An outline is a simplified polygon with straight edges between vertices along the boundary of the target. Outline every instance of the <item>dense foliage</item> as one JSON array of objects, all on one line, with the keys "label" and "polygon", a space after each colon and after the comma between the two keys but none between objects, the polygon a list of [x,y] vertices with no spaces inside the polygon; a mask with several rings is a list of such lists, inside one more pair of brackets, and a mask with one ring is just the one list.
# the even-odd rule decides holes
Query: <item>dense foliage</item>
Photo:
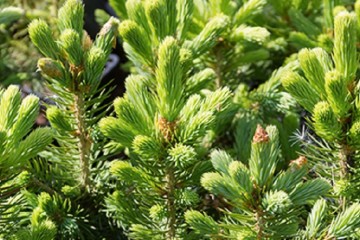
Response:
[{"label": "dense foliage", "polygon": [[[0,239],[38,240],[61,239],[360,239],[359,173],[360,127],[359,71],[360,1],[340,0],[109,0],[116,17],[100,9],[95,12],[96,20],[104,26],[93,40],[84,29],[84,3],[79,0],[68,0],[59,8],[52,2],[51,12],[36,10],[48,2],[28,4],[13,2],[1,3],[0,18],[0,85]],[[102,82],[103,75],[113,49],[121,45],[127,62],[120,67],[129,74],[124,82]],[[10,85],[25,80],[43,84],[42,88],[51,100],[45,102],[34,95],[22,96],[20,86]],[[115,84],[125,86],[125,92],[111,101]],[[35,123],[40,113],[46,116],[48,126],[40,127]],[[36,64],[38,75],[32,73]]]}]

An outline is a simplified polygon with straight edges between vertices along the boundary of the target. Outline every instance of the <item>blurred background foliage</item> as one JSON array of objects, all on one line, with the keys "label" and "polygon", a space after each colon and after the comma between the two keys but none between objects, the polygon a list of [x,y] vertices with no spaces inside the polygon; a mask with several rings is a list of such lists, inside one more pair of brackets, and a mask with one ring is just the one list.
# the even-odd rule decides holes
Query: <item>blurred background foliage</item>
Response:
[{"label": "blurred background foliage", "polygon": [[48,0],[27,0],[23,1],[17,0],[4,0],[0,2],[0,34],[0,73],[1,71],[0,81],[1,85],[6,86],[10,84],[27,84],[31,82],[31,86],[36,89],[39,88],[41,77],[36,71],[36,67],[37,59],[41,56],[29,39],[27,28],[28,24],[34,19],[41,18],[50,23],[54,23],[59,7],[63,4],[63,0],[58,1]]}]

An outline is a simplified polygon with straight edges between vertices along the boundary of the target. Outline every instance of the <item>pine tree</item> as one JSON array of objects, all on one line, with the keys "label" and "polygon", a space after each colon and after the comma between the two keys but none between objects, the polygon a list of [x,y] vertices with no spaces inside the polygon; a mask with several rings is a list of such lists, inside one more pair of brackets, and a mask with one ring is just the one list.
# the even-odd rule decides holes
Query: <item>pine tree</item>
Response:
[{"label": "pine tree", "polygon": [[131,75],[126,80],[126,95],[115,100],[114,105],[116,116],[102,119],[100,125],[102,132],[111,139],[125,148],[129,159],[121,161],[116,161],[111,164],[110,172],[119,180],[118,189],[107,200],[107,204],[110,214],[123,226],[129,229],[129,237],[136,239],[173,239],[178,238],[185,239],[189,237],[184,223],[183,212],[191,206],[196,206],[199,202],[196,182],[199,177],[208,166],[207,162],[202,160],[202,142],[205,138],[207,131],[214,127],[220,115],[224,115],[229,110],[231,93],[226,87],[212,92],[207,92],[201,95],[197,93],[193,83],[205,81],[209,78],[205,71],[190,75],[192,56],[190,51],[181,47],[180,42],[170,36],[164,37],[154,55],[148,53],[152,50],[146,41],[142,44],[137,40],[143,40],[145,36],[141,27],[133,21],[128,20],[121,23],[119,27],[120,34],[124,40],[124,45],[128,50],[136,63],[142,64],[142,68],[149,71]]},{"label": "pine tree", "polygon": [[217,196],[224,198],[225,205],[223,209],[219,209],[225,215],[221,222],[216,222],[212,217],[200,212],[192,210],[185,213],[186,221],[198,234],[214,239],[225,239],[229,238],[240,239],[283,239],[295,236],[299,228],[299,224],[304,207],[329,191],[332,186],[324,179],[308,179],[304,182],[308,172],[307,160],[303,155],[292,161],[286,170],[278,172],[276,170],[281,158],[279,142],[279,133],[275,126],[269,126],[265,129],[258,125],[251,144],[251,154],[247,162],[236,161],[224,151],[216,150],[211,153],[211,161],[216,172],[209,172],[204,174],[201,179],[201,185],[210,192]]},{"label": "pine tree", "polygon": [[[246,62],[237,61],[239,53],[233,50],[243,48],[247,45],[252,46],[265,42],[269,34],[266,29],[247,27],[241,24],[251,19],[253,15],[260,11],[264,1],[252,1],[244,5],[236,4],[229,7],[226,3],[214,2],[205,3],[189,1],[170,2],[166,1],[145,1],[143,5],[142,1],[129,1],[125,4],[113,1],[112,4],[120,17],[124,19],[119,28],[120,35],[124,42],[124,48],[135,68],[134,72],[147,77],[141,81],[147,83],[141,87],[143,92],[149,89],[151,93],[156,91],[159,96],[154,98],[164,99],[164,104],[146,100],[148,106],[157,105],[161,115],[159,120],[154,120],[154,107],[150,107],[150,116],[142,124],[134,125],[143,114],[149,114],[145,112],[137,114],[140,116],[129,116],[127,122],[118,123],[112,118],[104,120],[101,127],[106,135],[127,147],[136,144],[137,129],[146,129],[151,121],[159,121],[160,131],[166,138],[176,125],[174,121],[183,104],[181,94],[192,100],[192,104],[199,104],[200,100],[193,100],[191,95],[204,88],[212,89],[221,87],[219,74],[226,73],[231,73],[232,70],[224,71],[215,64],[225,64],[224,68],[233,68],[235,73],[237,68],[250,62],[258,60],[253,58]],[[180,49],[180,62],[184,61],[184,66],[177,81],[174,80],[174,84],[168,84],[157,75],[161,64],[161,47],[168,35],[175,36],[182,49]],[[139,105],[138,101],[132,100],[135,96],[134,82],[141,80],[128,77],[126,84],[127,90],[126,99],[128,94],[134,95],[129,98],[134,106]],[[120,120],[125,110],[121,110],[127,101],[119,100],[114,103],[114,108]],[[190,70],[200,72],[185,80],[185,87],[183,91],[177,82]],[[225,120],[214,129],[214,134],[221,133],[221,126],[225,126],[231,122],[230,115],[220,117]],[[214,61],[215,51],[222,53],[229,51],[228,55],[220,61]],[[163,118],[166,111],[160,109],[168,106],[172,106],[173,115]],[[131,121],[134,129],[133,133],[119,132],[120,128],[128,128]],[[200,24],[197,18],[201,18],[204,29],[190,29],[195,23]],[[166,92],[168,96],[166,100],[161,85],[168,85]],[[208,13],[201,15],[196,12],[200,9],[207,9]],[[257,101],[268,96],[258,94]],[[230,34],[237,27],[236,38]],[[189,68],[186,64],[193,62],[194,68]],[[197,140],[198,136],[194,138],[190,134],[191,142]],[[162,124],[171,130],[162,130]],[[128,115],[132,111],[133,107],[126,111]],[[248,56],[257,56],[252,51]],[[236,77],[229,75],[228,80]],[[231,86],[231,82],[223,84]],[[209,144],[215,140],[210,138]],[[148,93],[143,98],[149,98]],[[234,59],[234,63],[227,61]],[[272,86],[279,86],[274,82]],[[137,90],[137,94],[144,94]],[[247,59],[243,55],[242,60]],[[205,66],[200,62],[206,62]],[[170,66],[168,69],[163,71],[170,71]],[[236,110],[235,104],[232,108]],[[133,146],[135,152],[137,147]],[[231,53],[238,55],[229,55]]]},{"label": "pine tree", "polygon": [[301,72],[290,72],[283,77],[282,83],[286,90],[290,92],[302,107],[309,112],[308,124],[313,130],[317,137],[308,134],[307,139],[302,142],[304,154],[308,156],[314,169],[318,175],[333,179],[334,183],[334,193],[338,200],[337,215],[330,223],[327,203],[321,200],[316,203],[308,219],[306,229],[301,232],[303,239],[341,239],[345,238],[354,239],[358,238],[359,224],[358,220],[359,204],[353,201],[358,201],[357,152],[357,110],[358,106],[357,94],[358,90],[356,73],[358,68],[357,49],[357,25],[356,14],[343,11],[335,15],[334,28],[334,46],[332,58],[322,48],[304,49],[299,52],[298,59]]},{"label": "pine tree", "polygon": [[[22,188],[29,185],[35,185],[35,188],[44,185],[32,171],[34,161],[30,160],[46,148],[45,147],[51,143],[53,135],[51,128],[39,128],[32,131],[32,127],[38,115],[39,109],[39,99],[32,94],[21,100],[21,94],[18,87],[12,85],[5,90],[0,90],[0,197],[0,238],[7,236],[17,229],[24,218],[21,213],[21,206],[25,201],[24,197],[21,191]],[[54,231],[56,227],[52,221],[41,222],[33,223],[31,231],[35,234],[49,234],[47,239],[52,239],[54,236]]]},{"label": "pine tree", "polygon": [[[335,33],[333,55],[332,59],[322,48],[309,49],[305,49],[299,52],[298,58],[300,65],[301,73],[289,72],[282,80],[284,88],[291,93],[294,97],[310,114],[309,123],[321,140],[314,139],[317,143],[308,146],[309,155],[313,155],[311,159],[315,161],[314,164],[320,164],[320,162],[316,162],[316,156],[323,153],[330,158],[328,160],[332,165],[322,171],[324,175],[335,177],[338,193],[344,196],[348,195],[356,198],[357,192],[356,174],[357,144],[357,88],[356,84],[357,58],[356,48],[357,38],[357,23],[355,14],[344,11],[338,14],[335,18]],[[337,170],[334,176],[334,166]],[[327,161],[323,157],[321,161]],[[355,180],[353,183],[351,179]]]},{"label": "pine tree", "polygon": [[[52,32],[51,28],[44,20],[34,20],[29,26],[29,35],[33,43],[45,57],[38,60],[38,68],[41,73],[48,81],[48,86],[57,97],[53,99],[57,105],[47,106],[46,114],[52,128],[55,141],[40,157],[34,160],[31,167],[32,172],[39,177],[37,188],[27,187],[18,195],[22,202],[22,208],[16,209],[18,214],[27,217],[16,225],[16,229],[12,233],[15,239],[53,239],[56,234],[56,238],[85,239],[96,239],[111,234],[108,223],[103,223],[106,218],[104,213],[98,213],[109,187],[106,175],[104,171],[106,164],[103,154],[104,140],[97,127],[98,120],[107,114],[108,104],[101,104],[109,95],[111,88],[105,89],[106,85],[100,87],[101,76],[111,50],[114,45],[118,23],[116,19],[109,19],[93,42],[83,28],[84,9],[82,2],[75,0],[68,0],[59,11],[57,20],[60,36],[56,39]],[[31,150],[31,146],[19,146],[25,150],[19,150],[17,154],[25,153]],[[24,128],[20,132],[26,134],[28,126],[23,124],[18,128]],[[9,106],[1,111],[6,112]],[[27,111],[33,109],[28,106]],[[31,116],[36,113],[34,109]]]},{"label": "pine tree", "polygon": [[[110,1],[120,20],[110,16],[103,11],[96,11],[97,20],[104,25],[93,41],[83,29],[84,7],[80,0],[67,0],[59,10],[56,19],[36,19],[30,23],[26,32],[43,57],[38,60],[38,71],[46,80],[54,104],[45,103],[32,95],[22,98],[18,88],[12,85],[0,91],[0,239],[7,239],[223,239],[360,239],[359,172],[358,60],[357,55],[360,8],[360,1],[320,0],[309,1],[257,0],[132,0]],[[111,104],[105,103],[113,88],[100,83],[110,53],[117,41],[121,42],[129,61],[124,67],[132,72],[125,80],[126,92]],[[0,30],[6,29],[15,21],[26,16],[28,22],[34,18],[21,8],[8,7],[0,11]],[[45,111],[50,127],[37,128],[33,126],[40,109]],[[301,124],[303,130],[292,137]],[[297,102],[305,111],[300,114]]]},{"label": "pine tree", "polygon": [[[203,74],[195,75],[191,84],[195,86],[194,92],[203,88],[213,90],[225,86],[235,90],[234,107],[233,114],[240,115],[234,121],[229,116],[218,126],[224,126],[214,130],[219,142],[223,141],[228,142],[232,141],[236,142],[235,147],[251,142],[251,135],[255,130],[257,123],[276,124],[280,131],[282,146],[287,161],[294,157],[293,151],[297,147],[288,143],[288,137],[299,125],[298,117],[294,109],[295,105],[287,93],[279,90],[280,76],[283,71],[279,71],[270,76],[268,80],[264,78],[266,70],[261,70],[261,81],[267,80],[266,82],[254,89],[246,83],[246,78],[251,78],[252,82],[258,76],[253,76],[251,72],[259,73],[253,70],[246,72],[248,68],[255,69],[256,65],[267,66],[270,45],[274,45],[270,39],[270,33],[267,29],[257,26],[247,26],[246,23],[253,24],[255,18],[260,15],[265,3],[264,1],[251,1],[242,4],[234,1],[178,1],[175,13],[162,10],[151,16],[147,12],[151,11],[152,1],[129,0],[124,2],[114,1],[110,2],[121,19],[134,21],[144,28],[143,32],[152,37],[147,39],[149,48],[156,48],[159,42],[151,31],[161,31],[156,28],[166,28],[159,25],[151,25],[151,21],[159,23],[163,22],[153,18],[165,19],[161,14],[170,18],[175,18],[178,25],[174,34],[179,41],[184,43],[183,47],[190,50],[194,59],[193,66],[196,71],[203,70]],[[142,67],[142,63],[132,57],[136,54],[128,50],[126,41],[124,47],[133,65]],[[235,139],[231,131],[248,132],[248,128],[250,132],[248,138]],[[166,1],[158,1],[160,5],[165,5]],[[231,125],[230,132],[224,128]],[[135,68],[133,72],[144,71]],[[143,40],[148,36],[142,36]],[[148,54],[152,51],[148,50]]]}]

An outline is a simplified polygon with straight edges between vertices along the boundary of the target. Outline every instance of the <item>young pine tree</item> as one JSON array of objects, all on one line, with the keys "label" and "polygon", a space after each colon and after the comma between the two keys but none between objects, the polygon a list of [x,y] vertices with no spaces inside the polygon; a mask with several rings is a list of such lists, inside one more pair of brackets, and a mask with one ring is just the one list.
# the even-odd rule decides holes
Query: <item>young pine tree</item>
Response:
[{"label": "young pine tree", "polygon": [[[102,119],[100,125],[102,132],[111,139],[125,147],[129,159],[112,163],[110,171],[119,181],[117,190],[107,200],[108,209],[121,225],[129,229],[129,238],[140,239],[173,239],[178,238],[187,239],[188,232],[182,216],[186,209],[199,203],[197,182],[201,174],[207,167],[207,161],[202,161],[199,149],[207,131],[216,124],[217,116],[228,109],[231,92],[226,88],[207,93],[204,97],[198,94],[187,96],[190,92],[187,88],[187,83],[192,79],[187,71],[191,60],[190,55],[182,55],[188,52],[180,46],[178,41],[171,37],[166,37],[161,43],[155,54],[157,55],[155,72],[145,72],[141,75],[130,75],[126,80],[126,95],[114,101],[116,116]],[[123,22],[119,29],[122,36],[126,30],[136,34],[139,26],[128,22]],[[151,63],[153,55],[146,55],[142,53],[147,58],[146,62]]]},{"label": "young pine tree", "polygon": [[295,160],[291,161],[287,169],[280,172],[276,171],[281,155],[278,131],[275,126],[269,126],[265,129],[258,125],[251,144],[251,154],[247,162],[236,161],[224,151],[216,150],[211,153],[211,161],[216,172],[205,173],[201,179],[201,185],[210,192],[219,197],[223,197],[226,204],[224,208],[219,210],[223,213],[223,217],[219,223],[205,213],[191,210],[185,214],[186,222],[201,236],[213,239],[284,239],[296,236],[306,206],[328,192],[331,188],[330,184],[324,179],[312,179],[307,177],[308,167],[306,158],[302,156]]},{"label": "young pine tree", "polygon": [[[315,1],[271,1],[272,7],[262,0],[237,1],[223,0],[143,0],[111,1],[122,22],[109,17],[94,42],[83,29],[84,8],[80,1],[68,0],[59,11],[57,21],[59,36],[42,20],[35,20],[29,26],[29,36],[44,57],[38,61],[38,67],[54,94],[55,105],[47,107],[46,113],[52,128],[30,130],[38,111],[38,99],[31,95],[21,102],[19,91],[13,85],[0,93],[0,238],[21,239],[121,239],[121,228],[125,229],[128,239],[291,239],[312,239],[359,238],[360,204],[352,202],[358,200],[358,162],[359,128],[356,44],[357,29],[356,16],[336,6],[338,1],[324,0],[322,5],[314,6]],[[111,90],[100,86],[101,76],[118,31],[123,42],[123,46],[133,66],[132,73],[126,80],[126,94],[114,101],[114,115],[105,117],[109,106],[103,103]],[[277,55],[269,59],[269,54],[290,51],[279,38],[271,41],[270,31],[257,25],[268,26],[259,14],[264,9],[282,14],[274,20],[276,27],[269,27],[276,37],[283,35],[299,48],[320,46],[324,48],[304,49],[299,54],[299,69],[294,61],[273,73],[268,81],[258,86],[238,84],[249,79],[263,80],[278,62]],[[281,77],[285,89],[310,113],[309,124],[316,134],[303,148],[307,158],[301,157],[288,163],[295,155],[287,138],[299,124],[298,115],[294,114],[294,102],[290,95],[278,89]],[[10,22],[22,14],[17,8],[0,12],[0,21]],[[328,193],[332,185],[318,175],[334,181],[335,198]],[[290,22],[299,33],[290,33],[282,21]],[[107,151],[121,159],[109,163]],[[218,206],[209,205],[204,196],[211,197]],[[209,162],[208,155],[214,146],[224,149],[212,151]],[[260,124],[271,125],[265,129],[256,126]],[[334,44],[333,58],[325,51],[331,51]],[[322,22],[322,29],[316,26],[317,21]],[[316,16],[323,8],[323,17]],[[112,141],[105,146],[106,137]],[[308,217],[306,212],[314,205]],[[331,34],[334,27],[334,43]],[[359,12],[358,2],[354,9]]]},{"label": "young pine tree", "polygon": [[[93,42],[83,29],[84,8],[81,2],[76,0],[67,0],[58,13],[57,24],[60,34],[55,40],[51,27],[43,20],[33,20],[29,26],[29,32],[30,38],[34,44],[45,57],[38,60],[38,68],[41,73],[48,81],[48,86],[55,95],[54,99],[55,105],[47,106],[46,114],[52,128],[55,140],[50,148],[32,163],[32,170],[37,177],[38,187],[25,187],[20,195],[22,204],[16,209],[24,219],[15,223],[18,230],[8,234],[16,239],[53,239],[55,235],[57,239],[91,239],[108,238],[113,234],[121,234],[112,232],[104,213],[100,212],[104,198],[108,191],[107,179],[105,171],[105,158],[102,153],[103,140],[97,126],[98,120],[106,114],[107,105],[101,104],[108,95],[109,89],[100,86],[101,76],[111,50],[115,43],[115,35],[118,24],[117,20],[111,19],[105,24]],[[38,140],[32,134],[27,138],[34,138],[24,146],[18,144],[22,137],[27,134],[37,110],[33,105],[29,106],[29,100],[23,100],[27,105],[19,108],[20,116],[25,115],[26,124],[18,117],[20,126],[14,125],[12,130],[8,130],[7,138],[14,129],[17,133],[13,148],[7,140],[10,152],[16,145],[19,151],[11,155],[7,166],[22,156],[27,160],[27,154],[37,153],[37,148],[32,149],[32,144],[38,144]],[[4,124],[4,130],[10,127],[15,120],[20,97],[17,94],[12,109],[9,94],[5,91],[1,118],[5,117]],[[38,135],[47,129],[40,129],[33,133]],[[34,101],[34,97],[28,97]],[[5,115],[9,112],[10,116]]]},{"label": "young pine tree", "polygon": [[[358,89],[356,77],[357,65],[358,67],[356,50],[357,36],[357,23],[355,14],[344,11],[335,16],[335,30],[333,55],[332,59],[322,48],[308,49],[301,50],[298,56],[301,70],[301,73],[290,72],[284,76],[282,83],[285,88],[298,102],[301,106],[309,112],[310,116],[308,123],[314,131],[326,144],[318,140],[314,139],[318,143],[310,144],[306,144],[305,149],[311,155],[315,165],[321,164],[325,169],[318,173],[336,179],[336,191],[341,195],[357,199],[358,187],[356,173],[357,163],[358,136]],[[321,161],[315,161],[320,154],[325,154],[329,160],[320,157]],[[324,161],[330,162],[330,165],[324,163]]]},{"label": "young pine tree", "polygon": [[[357,27],[356,14],[343,11],[336,15],[334,23],[334,47],[332,57],[320,48],[301,50],[298,56],[301,72],[291,71],[283,77],[282,82],[285,88],[309,114],[308,124],[313,130],[317,137],[309,135],[304,136],[303,148],[304,154],[308,156],[315,173],[333,180],[334,184],[334,190],[335,204],[328,204],[323,200],[317,201],[308,218],[306,229],[300,232],[303,239],[357,239],[360,225],[359,217],[360,205],[353,201],[358,201],[359,188],[358,179],[358,141],[359,137],[358,130],[358,86],[356,73],[358,68],[357,49]],[[330,209],[336,217],[332,217],[329,213]]]},{"label": "young pine tree", "polygon": [[[21,100],[21,94],[18,87],[11,85],[5,90],[0,90],[0,197],[0,238],[7,238],[18,231],[22,223],[27,223],[29,219],[23,211],[22,206],[26,204],[26,200],[21,191],[22,188],[42,188],[45,184],[39,180],[33,168],[36,163],[34,157],[52,142],[52,132],[50,128],[39,128],[33,131],[32,128],[39,112],[39,99],[32,94]],[[30,231],[34,234],[41,234],[48,235],[47,239],[52,239],[56,232],[56,227],[54,223],[50,221],[45,221],[41,222],[32,222]]]},{"label": "young pine tree", "polygon": [[[141,46],[133,47],[138,49],[149,44],[147,52],[157,47],[165,33],[153,34],[157,31],[162,31],[166,28],[164,18],[177,23],[176,31],[169,32],[181,42],[183,46],[192,52],[194,71],[203,70],[192,78],[191,83],[194,92],[204,88],[213,90],[225,86],[236,90],[234,110],[234,115],[238,110],[241,123],[236,120],[231,124],[233,117],[227,117],[215,131],[219,142],[227,142],[234,141],[232,131],[246,132],[249,127],[251,134],[246,138],[241,138],[243,142],[236,140],[236,145],[250,142],[251,136],[256,127],[256,121],[252,121],[251,126],[244,126],[244,122],[250,122],[249,118],[259,120],[258,123],[277,124],[280,129],[282,146],[287,160],[292,159],[293,155],[288,153],[294,150],[287,141],[288,136],[298,125],[297,116],[294,112],[292,101],[286,93],[278,91],[280,74],[274,74],[263,86],[253,89],[253,85],[243,84],[237,85],[254,72],[260,72],[263,79],[266,74],[264,68],[260,71],[254,71],[256,63],[265,64],[259,59],[267,59],[269,54],[266,47],[270,40],[270,34],[268,30],[257,26],[251,27],[256,16],[260,15],[265,3],[257,0],[241,3],[234,1],[195,1],[191,0],[181,1],[149,1],[130,0],[121,2],[115,1],[110,2],[120,18],[125,20],[137,23],[143,31],[142,37],[144,41]],[[142,67],[146,67],[129,48],[128,42],[125,42],[124,47],[126,52],[137,69],[133,69],[134,73],[143,71]],[[172,9],[166,7],[166,3],[171,5]],[[251,69],[248,74],[246,69]],[[227,127],[232,124],[232,128]]]},{"label": "young pine tree", "polygon": [[59,11],[58,18],[58,25],[61,35],[56,42],[52,35],[50,27],[41,20],[35,20],[29,26],[30,39],[46,57],[39,59],[38,64],[39,70],[45,78],[49,80],[49,87],[57,96],[56,100],[57,106],[49,106],[47,110],[47,116],[52,126],[56,131],[58,147],[53,148],[57,155],[63,157],[63,161],[68,163],[69,176],[74,173],[80,176],[75,183],[85,192],[90,192],[94,184],[91,174],[91,167],[96,159],[95,154],[99,144],[96,140],[96,126],[98,119],[105,115],[107,106],[101,106],[102,101],[109,95],[104,89],[99,87],[101,76],[111,50],[115,43],[115,34],[118,23],[116,19],[110,19],[101,30],[94,43],[83,29],[84,8],[80,2],[73,0],[68,0]]}]

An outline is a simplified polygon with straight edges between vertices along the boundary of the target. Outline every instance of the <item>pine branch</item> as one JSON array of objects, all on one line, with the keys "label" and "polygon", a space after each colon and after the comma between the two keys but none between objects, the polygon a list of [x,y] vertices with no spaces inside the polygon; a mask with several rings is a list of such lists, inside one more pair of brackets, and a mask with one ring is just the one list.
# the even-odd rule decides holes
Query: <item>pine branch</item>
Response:
[{"label": "pine branch", "polygon": [[[41,71],[49,80],[51,84],[51,88],[60,96],[58,104],[65,111],[52,107],[47,110],[48,118],[53,127],[60,133],[58,137],[60,142],[64,147],[69,148],[77,149],[78,159],[78,164],[72,163],[75,171],[79,165],[80,171],[79,183],[85,191],[89,191],[92,184],[91,175],[91,160],[93,156],[92,148],[96,143],[92,137],[91,131],[96,111],[90,111],[87,101],[93,105],[98,105],[104,98],[98,88],[100,82],[100,78],[114,42],[115,40],[115,30],[119,24],[115,19],[110,18],[98,35],[94,43],[89,40],[87,34],[83,32],[83,5],[79,2],[75,0],[68,0],[59,11],[59,28],[61,32],[60,38],[58,42],[54,41],[48,26],[41,22],[35,21],[31,24],[30,33],[33,41],[38,48],[45,50],[44,54],[50,58],[39,59],[38,66]],[[70,151],[64,154],[69,157],[72,157]],[[93,96],[101,94],[94,102]],[[78,143],[74,146],[74,138]],[[45,44],[42,38],[46,38]],[[68,139],[64,141],[64,136]]]},{"label": "pine branch", "polygon": [[40,181],[36,177],[32,177],[31,181],[36,185],[40,187],[40,188],[44,190],[50,194],[54,194],[55,192],[55,190],[50,187],[46,184]]},{"label": "pine branch", "polygon": [[334,30],[335,34],[334,38],[333,59],[335,66],[333,66],[331,59],[325,51],[318,48],[310,50],[302,50],[299,54],[300,65],[305,75],[306,79],[301,77],[295,73],[291,73],[283,78],[283,85],[296,99],[304,108],[312,114],[312,125],[317,135],[329,142],[335,142],[333,150],[338,152],[339,177],[341,181],[351,179],[351,170],[354,166],[354,161],[356,145],[348,136],[351,136],[351,130],[356,128],[355,122],[357,118],[353,110],[357,108],[354,104],[355,85],[354,78],[357,70],[356,61],[356,19],[354,14],[346,11],[341,11],[335,18]]}]

